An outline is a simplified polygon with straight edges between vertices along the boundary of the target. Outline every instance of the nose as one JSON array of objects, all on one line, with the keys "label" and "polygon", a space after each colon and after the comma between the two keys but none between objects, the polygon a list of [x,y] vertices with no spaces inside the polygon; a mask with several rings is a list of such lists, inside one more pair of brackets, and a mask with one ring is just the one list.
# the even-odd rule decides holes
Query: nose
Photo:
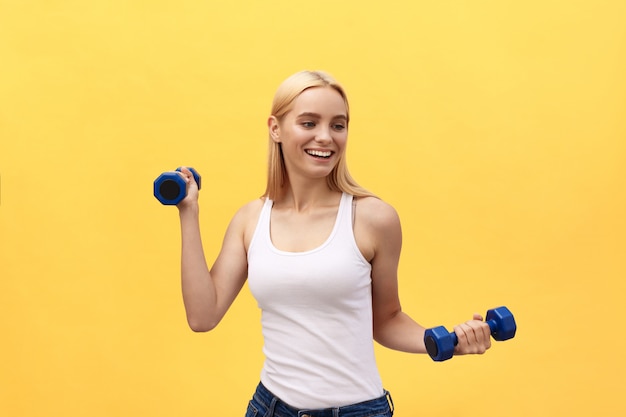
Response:
[{"label": "nose", "polygon": [[315,139],[317,142],[324,143],[328,143],[332,141],[332,138],[331,133],[329,128],[324,127],[320,127],[320,128],[316,134]]}]

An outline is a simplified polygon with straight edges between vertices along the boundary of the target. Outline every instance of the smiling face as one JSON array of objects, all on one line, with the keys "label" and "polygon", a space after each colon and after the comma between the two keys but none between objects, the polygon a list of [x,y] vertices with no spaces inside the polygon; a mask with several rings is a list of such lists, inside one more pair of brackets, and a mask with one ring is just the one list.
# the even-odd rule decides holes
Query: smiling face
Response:
[{"label": "smiling face", "polygon": [[315,178],[323,178],[330,174],[345,150],[348,130],[348,118],[346,105],[344,99],[333,87],[315,87],[304,90],[294,101],[291,110],[279,121],[274,115],[269,118],[268,123],[271,139],[281,145],[285,166],[289,175],[299,175]]}]

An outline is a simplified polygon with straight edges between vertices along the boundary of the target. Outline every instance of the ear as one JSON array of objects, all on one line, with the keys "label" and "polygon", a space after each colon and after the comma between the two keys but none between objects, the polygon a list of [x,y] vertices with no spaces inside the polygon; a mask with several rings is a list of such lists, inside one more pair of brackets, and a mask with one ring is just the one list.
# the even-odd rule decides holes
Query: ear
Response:
[{"label": "ear", "polygon": [[274,116],[270,116],[267,121],[269,133],[272,140],[277,143],[280,143],[280,126],[278,121],[276,117]]}]

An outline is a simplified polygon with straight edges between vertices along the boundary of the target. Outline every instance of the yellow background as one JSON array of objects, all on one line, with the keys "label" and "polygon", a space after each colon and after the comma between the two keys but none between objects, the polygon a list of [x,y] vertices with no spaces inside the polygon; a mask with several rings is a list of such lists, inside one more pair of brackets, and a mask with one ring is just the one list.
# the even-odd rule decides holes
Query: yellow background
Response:
[{"label": "yellow background", "polygon": [[161,206],[152,195],[152,182],[159,173],[186,163],[202,173],[202,226],[208,260],[215,259],[227,222],[238,207],[262,193],[265,181],[267,116],[273,91],[287,75],[302,69],[326,69],[345,85],[353,107],[348,162],[357,180],[397,208],[403,221],[404,245],[400,269],[402,307],[422,324],[451,326],[496,305],[508,305],[520,326],[515,340],[496,344],[485,356],[460,357],[444,363],[376,347],[386,388],[393,392],[398,416],[527,416],[624,415],[626,253],[626,1],[500,1],[254,1],[0,0],[0,416],[241,416],[257,383],[262,362],[259,312],[246,286],[222,324],[211,334],[193,334],[186,326],[179,285],[179,232],[176,208]]}]

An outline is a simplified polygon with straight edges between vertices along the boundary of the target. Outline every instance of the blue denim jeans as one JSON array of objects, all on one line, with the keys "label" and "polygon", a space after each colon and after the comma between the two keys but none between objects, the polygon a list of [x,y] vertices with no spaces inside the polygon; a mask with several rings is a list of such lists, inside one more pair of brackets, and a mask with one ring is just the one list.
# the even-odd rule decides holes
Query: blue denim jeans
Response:
[{"label": "blue denim jeans", "polygon": [[260,383],[257,388],[255,393],[249,403],[245,417],[393,417],[393,402],[390,393],[385,390],[385,395],[376,399],[336,408],[317,409],[311,410],[305,409],[299,410],[287,404],[282,401],[268,390]]}]

